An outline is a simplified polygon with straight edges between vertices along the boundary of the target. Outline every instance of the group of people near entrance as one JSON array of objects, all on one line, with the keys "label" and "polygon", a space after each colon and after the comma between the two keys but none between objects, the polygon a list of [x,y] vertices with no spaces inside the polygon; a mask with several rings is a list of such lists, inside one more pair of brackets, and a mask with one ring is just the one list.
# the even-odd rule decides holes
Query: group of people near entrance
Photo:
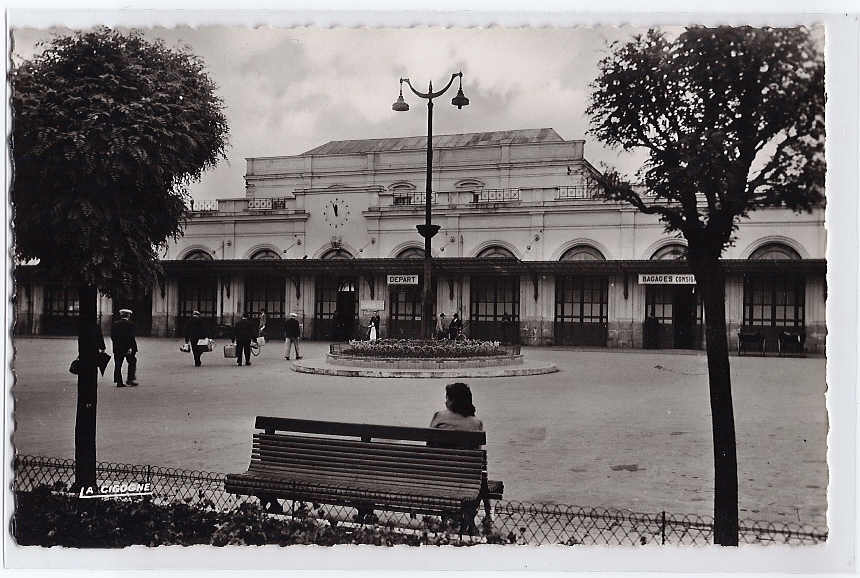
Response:
[{"label": "group of people near entrance", "polygon": [[444,313],[440,313],[435,325],[435,335],[437,339],[449,339],[456,340],[462,335],[463,327],[463,323],[459,317],[458,313],[454,313],[449,323]]},{"label": "group of people near entrance", "polygon": [[[247,313],[243,313],[233,328],[233,335],[231,342],[235,344],[237,366],[251,365],[251,351],[252,347],[258,346],[259,341],[265,338],[265,334],[267,319],[264,309],[255,322]],[[194,357],[194,362],[197,367],[202,366],[202,354],[209,350],[210,323],[201,317],[200,312],[195,310],[185,328],[185,343],[189,345]],[[285,345],[284,356],[287,360],[291,359],[291,352],[295,351],[295,359],[302,359],[299,348],[301,329],[296,312],[291,314],[284,324]]]}]

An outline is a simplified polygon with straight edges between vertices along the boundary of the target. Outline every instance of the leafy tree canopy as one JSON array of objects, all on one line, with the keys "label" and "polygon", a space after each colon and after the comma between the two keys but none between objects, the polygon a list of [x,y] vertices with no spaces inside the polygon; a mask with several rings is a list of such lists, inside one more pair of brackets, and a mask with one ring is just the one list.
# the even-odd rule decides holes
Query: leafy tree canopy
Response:
[{"label": "leafy tree canopy", "polygon": [[21,260],[39,259],[42,269],[70,283],[93,286],[109,294],[119,287],[149,287],[159,272],[158,251],[169,239],[180,236],[185,220],[188,185],[226,154],[228,128],[222,103],[201,59],[185,49],[170,49],[160,41],[146,41],[138,31],[125,34],[101,28],[55,39],[45,45],[42,53],[11,70],[12,139],[13,181],[11,191],[16,254]]},{"label": "leafy tree canopy", "polygon": [[775,206],[808,211],[823,201],[825,168],[824,149],[824,59],[806,29],[730,28],[692,27],[671,40],[655,29],[624,44],[615,43],[601,63],[599,76],[594,82],[588,112],[591,116],[591,133],[604,143],[627,150],[645,148],[649,157],[637,176],[648,194],[633,188],[615,171],[609,170],[604,181],[606,198],[629,202],[645,213],[658,215],[670,231],[681,231],[690,243],[690,250],[718,259],[737,226],[737,220],[756,208]]}]

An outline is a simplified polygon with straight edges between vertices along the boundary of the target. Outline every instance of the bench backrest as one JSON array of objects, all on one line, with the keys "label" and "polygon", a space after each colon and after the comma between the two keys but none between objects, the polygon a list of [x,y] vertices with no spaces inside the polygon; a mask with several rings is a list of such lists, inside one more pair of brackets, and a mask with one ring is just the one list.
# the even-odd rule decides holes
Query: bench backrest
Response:
[{"label": "bench backrest", "polygon": [[[377,480],[387,480],[386,487],[396,484],[405,493],[421,493],[431,486],[454,492],[470,486],[475,493],[486,475],[486,452],[481,449],[449,449],[413,443],[397,443],[402,441],[426,442],[448,446],[458,443],[464,446],[478,447],[485,443],[485,432],[474,432],[445,430],[265,417],[256,419],[256,427],[265,431],[254,435],[252,452],[251,469],[271,472],[286,471],[308,478],[319,477],[321,482],[353,481],[365,487]],[[293,435],[297,433],[319,435]]]},{"label": "bench backrest", "polygon": [[398,440],[423,442],[448,447],[479,448],[486,444],[486,434],[482,431],[447,430],[432,428],[420,428],[324,421],[258,416],[254,427],[272,435],[278,431],[356,437],[366,442],[374,440]]}]

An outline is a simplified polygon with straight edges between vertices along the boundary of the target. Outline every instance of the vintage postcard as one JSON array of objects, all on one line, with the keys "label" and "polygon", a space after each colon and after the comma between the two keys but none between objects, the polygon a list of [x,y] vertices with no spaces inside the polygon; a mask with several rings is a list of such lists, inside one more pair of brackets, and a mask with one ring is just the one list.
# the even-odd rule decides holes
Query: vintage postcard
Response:
[{"label": "vintage postcard", "polygon": [[827,412],[855,403],[850,362],[834,373],[834,351],[850,356],[856,312],[856,188],[856,109],[846,112],[853,93],[832,82],[847,64],[832,59],[833,41],[851,41],[852,29],[837,18],[559,21],[554,26],[445,26],[438,15],[412,28],[380,15],[377,26],[340,26],[331,14],[316,20],[174,17],[171,22],[120,14],[83,25],[70,18],[43,26],[30,15],[8,19],[9,300],[9,560],[32,566],[44,555],[76,565],[94,564],[91,549],[117,553],[108,566],[151,567],[144,547],[197,546],[186,550],[166,549],[168,566],[246,568],[292,565],[320,569],[390,567],[455,568],[536,569],[596,568],[608,559],[614,569],[666,569],[665,549],[684,567],[708,570],[708,560],[785,571],[846,567],[832,553],[852,540],[828,496],[852,491],[831,470],[853,446],[853,421]]}]

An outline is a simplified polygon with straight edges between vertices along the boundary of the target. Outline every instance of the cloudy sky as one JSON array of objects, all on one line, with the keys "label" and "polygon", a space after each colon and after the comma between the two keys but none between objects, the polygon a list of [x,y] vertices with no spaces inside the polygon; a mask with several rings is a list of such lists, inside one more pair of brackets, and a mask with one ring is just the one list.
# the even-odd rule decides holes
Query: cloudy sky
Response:
[{"label": "cloudy sky", "polygon": [[[464,73],[463,88],[472,105],[460,110],[448,104],[456,92],[452,88],[434,110],[434,134],[551,127],[567,140],[586,139],[585,157],[598,167],[602,161],[633,173],[644,157],[611,151],[586,136],[588,122],[585,113],[590,81],[596,76],[598,60],[607,52],[607,42],[628,38],[641,30],[628,27],[503,29],[499,28],[446,29],[440,28],[382,29],[250,28],[220,26],[196,28],[185,27],[145,29],[146,36],[163,39],[169,46],[189,45],[205,62],[225,104],[231,133],[228,158],[191,188],[194,198],[232,198],[244,196],[245,157],[295,155],[332,140],[410,136],[426,134],[426,107],[415,96],[405,95],[412,108],[408,113],[396,113],[390,108],[398,93],[398,79],[405,75],[422,91],[430,80],[438,90],[458,70]],[[13,60],[28,58],[38,50],[37,42],[68,31],[20,28],[13,30]]]}]

